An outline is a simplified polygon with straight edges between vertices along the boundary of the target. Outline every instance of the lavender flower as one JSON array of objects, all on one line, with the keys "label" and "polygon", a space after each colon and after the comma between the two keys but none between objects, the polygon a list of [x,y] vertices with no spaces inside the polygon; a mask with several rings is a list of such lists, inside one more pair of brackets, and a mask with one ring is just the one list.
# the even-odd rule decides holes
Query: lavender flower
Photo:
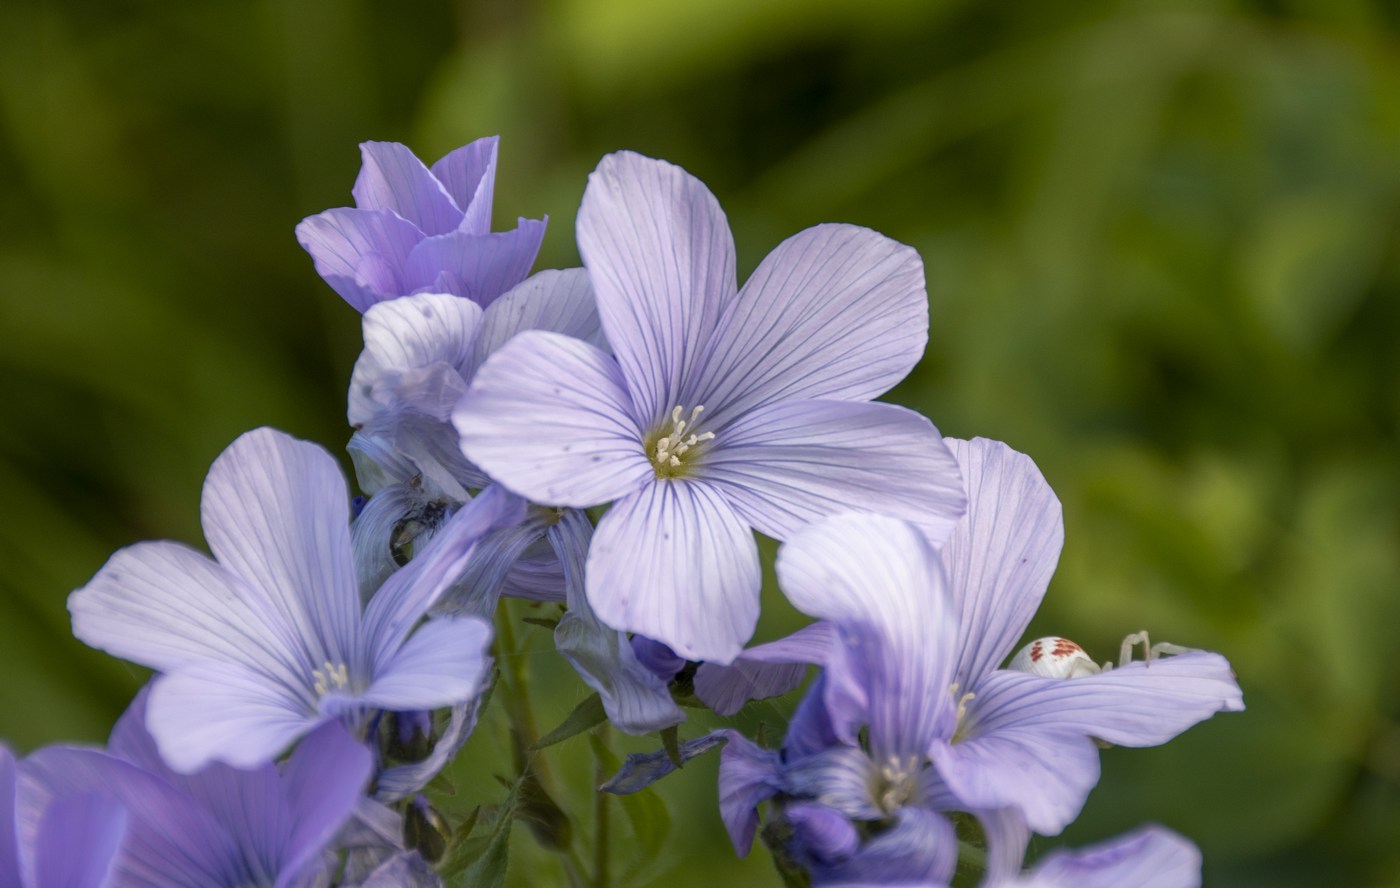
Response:
[{"label": "lavender flower", "polygon": [[[148,694],[143,690],[114,729],[108,751],[70,747],[50,747],[30,755],[20,768],[23,787],[35,808],[52,807],[70,799],[101,798],[125,814],[126,839],[115,856],[110,882],[75,883],[126,888],[157,885],[184,888],[285,888],[325,884],[323,855],[357,806],[370,775],[371,755],[336,723],[323,725],[305,738],[282,767],[271,764],[246,772],[217,763],[186,776],[167,768],[144,724]],[[32,823],[22,825],[22,833],[35,831]],[[70,884],[65,882],[38,882],[29,884]]]},{"label": "lavender flower", "polygon": [[9,749],[0,743],[0,887],[13,888],[60,886],[67,888],[108,888],[114,884],[114,869],[127,835],[127,812],[120,802],[106,793],[97,791],[78,792],[57,796],[21,784],[20,768]]},{"label": "lavender flower", "polygon": [[927,336],[927,305],[921,263],[914,251],[865,228],[821,225],[793,236],[768,256],[741,291],[735,283],[733,242],[724,216],[708,189],[678,167],[627,152],[606,157],[590,178],[578,219],[578,240],[614,357],[584,343],[549,333],[525,332],[485,362],[455,413],[463,451],[492,477],[536,503],[583,508],[614,502],[600,523],[587,562],[587,599],[605,624],[660,640],[686,659],[730,662],[753,632],[758,612],[759,567],[750,527],[781,540],[815,518],[852,508],[893,512],[920,523],[935,540],[945,537],[964,504],[953,461],[929,421],[909,410],[869,401],[905,376],[921,355]]},{"label": "lavender flower", "polygon": [[490,228],[498,138],[489,136],[455,150],[427,169],[405,145],[369,141],[360,145],[364,163],[352,191],[357,207],[332,209],[306,219],[297,226],[297,239],[312,257],[318,274],[351,305],[362,312],[379,301],[420,292],[450,293],[486,306],[523,279],[534,261],[544,234],[545,221],[520,219],[515,231],[492,234]]},{"label": "lavender flower", "polygon": [[322,449],[268,428],[241,435],[215,462],[204,485],[202,523],[216,561],[174,542],[145,542],[117,552],[88,585],[69,598],[76,636],[89,644],[160,671],[151,693],[149,726],[166,761],[179,772],[191,772],[217,760],[239,767],[260,767],[325,720],[340,719],[358,729],[372,709],[417,710],[461,704],[477,694],[486,670],[490,626],[476,619],[440,619],[414,628],[441,592],[462,572],[478,539],[497,526],[519,519],[519,501],[491,489],[456,514],[430,548],[386,581],[367,607],[362,608],[351,551],[346,483],[334,459]]},{"label": "lavender flower", "polygon": [[[734,737],[725,748],[721,769],[721,807],[737,849],[747,850],[756,826],[753,805],[776,796],[806,868],[833,882],[867,846],[853,847],[831,818],[905,828],[909,809],[970,811],[982,820],[989,842],[989,873],[1003,879],[1018,871],[1029,829],[1055,834],[1071,819],[1098,778],[1095,738],[1133,747],[1158,744],[1217,711],[1241,708],[1239,690],[1223,657],[1198,651],[1072,681],[991,670],[997,660],[966,654],[983,638],[1006,634],[1002,613],[1026,614],[1020,597],[1049,575],[1043,559],[1058,554],[1057,518],[1058,506],[1029,461],[996,442],[954,442],[968,476],[970,511],[945,550],[959,594],[951,592],[939,559],[916,528],[886,517],[842,515],[800,532],[779,553],[778,574],[786,594],[801,609],[836,626],[837,639],[827,652],[824,670],[793,718],[781,756]],[[891,861],[904,879],[947,878],[913,853]],[[978,595],[999,600],[990,609]]]}]

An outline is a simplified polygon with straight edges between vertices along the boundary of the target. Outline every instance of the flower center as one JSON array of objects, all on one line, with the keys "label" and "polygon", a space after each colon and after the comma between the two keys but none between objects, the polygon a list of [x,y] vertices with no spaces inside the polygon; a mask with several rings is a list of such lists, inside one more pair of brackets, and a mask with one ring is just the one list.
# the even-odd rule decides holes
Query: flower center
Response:
[{"label": "flower center", "polygon": [[691,463],[697,454],[706,448],[696,446],[716,438],[713,432],[696,433],[695,428],[704,409],[703,405],[698,405],[692,409],[688,417],[682,419],[685,407],[678,405],[673,408],[667,421],[649,435],[644,445],[658,478],[686,477],[691,473]]},{"label": "flower center", "polygon": [[325,661],[320,669],[313,669],[314,689],[318,696],[323,697],[332,692],[338,692],[348,689],[350,684],[347,665],[343,663],[335,664]]},{"label": "flower center", "polygon": [[873,794],[880,809],[891,816],[915,797],[918,789],[918,778],[923,765],[921,759],[915,756],[909,756],[902,759],[892,755],[879,770],[876,779],[877,785]]}]

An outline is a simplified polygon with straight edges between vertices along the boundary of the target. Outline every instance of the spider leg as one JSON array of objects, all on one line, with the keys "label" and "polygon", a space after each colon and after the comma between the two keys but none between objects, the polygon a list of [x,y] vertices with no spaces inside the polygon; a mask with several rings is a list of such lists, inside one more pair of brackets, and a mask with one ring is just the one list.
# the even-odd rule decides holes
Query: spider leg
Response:
[{"label": "spider leg", "polygon": [[1151,650],[1148,632],[1144,630],[1125,637],[1120,648],[1120,666],[1125,666],[1132,661],[1132,648],[1136,645],[1141,643],[1144,647],[1145,658],[1151,660]]}]

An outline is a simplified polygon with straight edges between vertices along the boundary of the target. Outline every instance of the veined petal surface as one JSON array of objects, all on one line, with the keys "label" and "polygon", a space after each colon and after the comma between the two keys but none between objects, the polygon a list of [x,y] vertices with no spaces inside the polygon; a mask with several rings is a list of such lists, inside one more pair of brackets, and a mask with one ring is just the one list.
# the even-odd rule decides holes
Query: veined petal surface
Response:
[{"label": "veined petal surface", "polygon": [[718,491],[701,482],[667,480],[650,483],[615,503],[600,521],[587,560],[587,598],[604,624],[661,641],[685,659],[728,663],[740,654],[756,625],[759,607],[760,576],[756,544],[750,530]]},{"label": "veined petal surface", "polygon": [[1014,882],[1014,888],[1121,888],[1128,885],[1137,888],[1199,888],[1202,880],[1200,852],[1193,843],[1172,831],[1156,825],[1149,825],[1116,839],[1076,851],[1056,851],[1043,858],[1026,878]]},{"label": "veined petal surface", "polygon": [[604,348],[605,344],[591,287],[584,268],[559,270],[551,269],[538,272],[516,286],[490,305],[483,315],[479,333],[474,341],[470,356],[463,368],[463,376],[469,381],[484,360],[517,334],[529,330],[541,330],[559,333]]},{"label": "veined petal surface", "polygon": [[459,229],[473,234],[489,233],[490,227],[499,138],[495,136],[487,136],[476,140],[449,153],[432,165],[430,172],[442,185],[464,215]]},{"label": "veined petal surface", "polygon": [[354,366],[349,393],[348,421],[357,427],[368,421],[379,411],[405,404],[440,419],[447,419],[451,404],[427,404],[406,400],[400,390],[403,375],[443,364],[459,377],[457,396],[466,388],[459,376],[471,350],[482,311],[474,302],[453,295],[424,293],[383,302],[371,307],[363,316],[364,350]]},{"label": "veined petal surface", "polygon": [[50,803],[40,822],[35,858],[35,888],[104,888],[115,883],[114,877],[119,854],[127,831],[127,815],[125,807],[118,799],[100,790],[56,799]]},{"label": "veined petal surface", "polygon": [[785,540],[802,527],[839,512],[862,511],[886,514],[918,524],[932,542],[941,544],[965,510],[966,500],[956,462],[931,423],[914,411],[888,404],[840,401],[791,401],[756,409],[719,431],[709,450],[702,455],[697,474],[720,487],[746,521],[765,535]]},{"label": "veined petal surface", "polygon": [[425,235],[437,235],[455,230],[462,221],[462,211],[438,180],[408,147],[399,143],[368,141],[361,144],[362,165],[352,191],[357,208],[371,210],[389,210],[412,223]]},{"label": "veined petal surface", "polygon": [[837,625],[846,654],[860,669],[866,689],[871,754],[876,760],[922,758],[932,738],[951,735],[955,706],[950,692],[957,615],[938,559],[920,531],[911,524],[883,516],[850,514],[833,517],[798,532],[780,549],[776,566],[781,589],[799,610]]},{"label": "veined petal surface", "polygon": [[389,210],[365,210],[350,208],[335,208],[307,218],[296,226],[296,238],[312,257],[316,271],[341,297],[362,313],[373,304],[406,293],[401,271],[413,249],[422,239],[422,234],[415,225]]},{"label": "veined petal surface", "polygon": [[348,662],[357,652],[360,602],[351,547],[347,483],[336,461],[323,448],[265,427],[241,435],[215,461],[205,482],[201,506],[202,521],[208,543],[219,563],[244,580],[266,610],[269,626],[285,627],[301,640],[313,666],[325,661]]},{"label": "veined petal surface", "polygon": [[736,295],[735,250],[727,220],[713,194],[700,181],[679,167],[627,151],[606,156],[589,178],[576,224],[579,249],[593,286],[603,326],[644,425],[658,422],[693,392],[686,386],[713,334],[723,308]]},{"label": "veined petal surface", "polygon": [[967,491],[969,508],[940,553],[948,573],[949,584],[961,612],[957,679],[963,688],[971,689],[1006,658],[1041,603],[1063,545],[1063,521],[1060,503],[1031,459],[998,442],[980,438],[968,441],[944,439],[957,459]]},{"label": "veined petal surface", "polygon": [[928,337],[928,309],[922,262],[915,250],[863,227],[826,223],[803,231],[785,240],[760,264],[722,316],[695,386],[697,399],[715,408],[710,418],[719,425],[749,410],[779,401],[820,399],[866,401],[880,395],[905,377],[921,357]]},{"label": "veined petal surface", "polygon": [[526,277],[535,260],[545,232],[547,221],[519,218],[517,227],[511,231],[480,234],[455,231],[426,238],[414,246],[403,266],[402,278],[407,292],[442,291],[444,286],[455,295],[472,300],[484,308]]},{"label": "veined petal surface", "polygon": [[361,697],[369,705],[397,711],[440,708],[462,702],[480,691],[489,661],[487,654],[492,632],[487,623],[473,616],[435,618],[420,626],[396,649],[377,665],[374,681]]},{"label": "veined petal surface", "polygon": [[495,480],[536,503],[584,508],[608,502],[636,489],[656,474],[641,447],[642,432],[633,417],[632,406],[616,363],[599,349],[569,337],[542,331],[528,331],[515,337],[483,364],[453,416],[465,454]]},{"label": "veined petal surface", "polygon": [[751,700],[779,696],[796,688],[806,676],[809,665],[825,662],[832,644],[836,643],[836,628],[825,622],[816,622],[786,637],[746,649],[734,662],[726,666],[714,663],[702,663],[696,672],[694,680],[695,695],[716,713],[725,716],[733,715]]}]

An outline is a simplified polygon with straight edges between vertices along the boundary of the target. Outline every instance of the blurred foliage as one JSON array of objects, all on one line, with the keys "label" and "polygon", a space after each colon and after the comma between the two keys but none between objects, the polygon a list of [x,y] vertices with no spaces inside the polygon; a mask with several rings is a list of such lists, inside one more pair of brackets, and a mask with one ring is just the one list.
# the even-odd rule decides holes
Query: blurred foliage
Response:
[{"label": "blurred foliage", "polygon": [[[787,235],[821,220],[862,223],[918,247],[926,262],[933,326],[927,360],[890,398],[922,409],[949,435],[997,437],[1034,456],[1065,504],[1068,542],[1036,631],[1070,635],[1104,659],[1131,630],[1228,654],[1238,671],[1250,711],[1207,723],[1161,749],[1106,751],[1103,782],[1065,840],[1083,844],[1153,818],[1188,833],[1204,847],[1209,885],[1400,885],[1400,582],[1400,240],[1400,11],[1365,0],[1135,0],[1029,3],[1006,0],[534,0],[395,5],[354,0],[8,0],[0,10],[0,406],[0,491],[0,735],[21,749],[62,739],[100,740],[145,675],[72,640],[63,603],[118,547],[150,537],[199,541],[198,492],[207,464],[242,430],[271,424],[337,449],[346,438],[343,392],[359,346],[358,316],[319,281],[291,233],[302,216],[348,202],[361,139],[405,140],[428,160],[482,134],[502,134],[497,219],[551,214],[541,267],[576,264],[571,214],[600,155],[623,146],[681,163],[712,187],[732,219],[744,271]],[[694,762],[659,787],[671,817],[667,851],[645,873],[673,885],[777,883],[764,851],[734,860],[715,813],[714,761]],[[505,798],[488,773],[508,774],[508,740],[489,719],[453,771],[462,814]],[[556,668],[543,635],[529,656],[541,679],[540,724],[548,730],[587,694],[580,682]],[[595,756],[613,754],[577,739],[560,746],[555,775],[590,775],[563,790],[569,810],[589,813]],[[555,883],[559,864],[521,833],[511,845],[511,884]],[[638,805],[613,809],[617,843],[660,822]],[[746,715],[745,727],[780,733],[789,700]],[[771,638],[794,620],[771,595],[760,635]]]}]

